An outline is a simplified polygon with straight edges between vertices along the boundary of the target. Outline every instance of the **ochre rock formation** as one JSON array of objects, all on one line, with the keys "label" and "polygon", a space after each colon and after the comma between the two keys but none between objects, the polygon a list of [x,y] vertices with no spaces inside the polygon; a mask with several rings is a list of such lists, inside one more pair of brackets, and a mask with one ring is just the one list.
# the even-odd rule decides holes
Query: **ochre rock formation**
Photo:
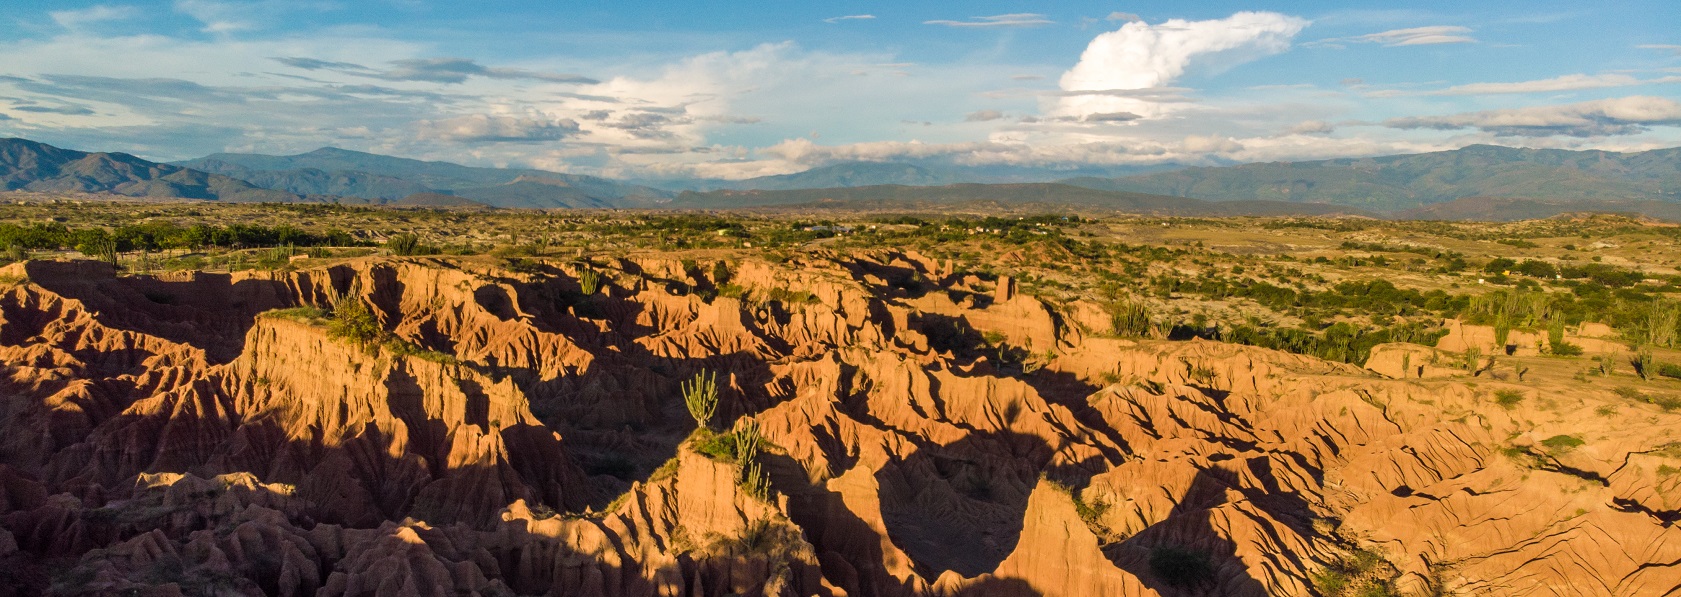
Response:
[{"label": "ochre rock formation", "polygon": [[[1441,352],[1476,347],[1494,355],[1493,331],[1460,325],[1439,348],[1381,345],[1364,368],[1210,341],[1124,340],[1097,336],[1103,315],[1088,303],[1062,307],[912,252],[844,256],[812,253],[778,264],[749,259],[725,264],[742,293],[716,297],[715,267],[656,255],[506,270],[494,261],[377,257],[260,273],[121,276],[97,262],[30,262],[6,267],[0,295],[0,594],[547,595],[706,597],[728,595],[920,596],[1323,595],[1324,571],[1362,549],[1385,562],[1372,570],[1403,594],[1653,595],[1681,591],[1678,482],[1681,453],[1669,437],[1681,417],[1604,392],[1568,392],[1470,377]],[[768,494],[744,488],[744,465],[708,442],[751,421],[762,435]],[[678,384],[705,370],[718,373],[717,432],[696,433]],[[335,334],[327,310],[355,302],[374,314],[382,337]],[[1193,576],[1161,566],[1162,553],[1191,558]],[[605,281],[593,294],[579,282],[587,266]],[[1519,405],[1494,403],[1499,390],[1524,392]],[[1544,348],[1542,340],[1521,336],[1518,351]],[[1606,334],[1585,328],[1572,342]]]}]

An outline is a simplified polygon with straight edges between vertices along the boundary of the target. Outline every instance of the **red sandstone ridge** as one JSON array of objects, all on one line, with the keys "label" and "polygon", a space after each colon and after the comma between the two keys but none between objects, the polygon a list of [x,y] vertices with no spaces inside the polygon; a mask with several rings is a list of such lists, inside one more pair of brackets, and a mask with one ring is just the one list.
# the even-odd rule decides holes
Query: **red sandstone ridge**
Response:
[{"label": "red sandstone ridge", "polygon": [[[1609,397],[1534,389],[1520,407],[1491,401],[1504,382],[1455,373],[1432,348],[1381,346],[1366,369],[1268,350],[1203,341],[1117,340],[1083,332],[1091,305],[1053,305],[907,252],[733,264],[739,298],[683,292],[711,285],[675,259],[631,258],[593,266],[605,282],[586,295],[577,264],[508,270],[468,259],[366,259],[282,273],[120,276],[96,262],[32,262],[6,267],[0,313],[0,595],[289,595],[896,596],[1326,595],[1324,571],[1358,556],[1403,594],[1652,595],[1681,591],[1673,471],[1681,457],[1666,438],[1681,416],[1638,405],[1595,415]],[[716,372],[721,399],[711,430],[696,433],[678,385],[700,371]],[[332,332],[322,309],[365,306],[383,335],[366,343]],[[747,457],[731,450],[751,423],[764,440],[755,457],[769,489],[744,482]],[[1572,450],[1550,449],[1545,439],[1570,432],[1586,439]],[[1451,341],[1487,345],[1478,329],[1457,327]]]}]

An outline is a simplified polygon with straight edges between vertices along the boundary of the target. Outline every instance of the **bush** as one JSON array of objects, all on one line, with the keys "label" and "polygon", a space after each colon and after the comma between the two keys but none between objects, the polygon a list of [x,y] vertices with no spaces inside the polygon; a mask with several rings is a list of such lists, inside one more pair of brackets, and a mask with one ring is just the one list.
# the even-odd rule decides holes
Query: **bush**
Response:
[{"label": "bush", "polygon": [[1505,408],[1512,408],[1523,401],[1525,397],[1524,393],[1520,391],[1507,389],[1508,390],[1500,390],[1495,392],[1495,403]]},{"label": "bush", "polygon": [[1110,319],[1112,333],[1120,337],[1137,338],[1151,337],[1156,335],[1157,328],[1148,306],[1136,300],[1127,299],[1108,303],[1104,307]]},{"label": "bush", "polygon": [[335,338],[348,340],[360,347],[371,350],[384,337],[384,331],[380,323],[364,303],[358,297],[344,297],[334,302],[331,318],[328,323],[329,335]]},{"label": "bush", "polygon": [[386,247],[392,255],[401,256],[411,256],[424,254],[428,252],[421,246],[418,235],[404,233],[392,235],[385,243]]},{"label": "bush", "polygon": [[714,460],[725,462],[734,462],[738,456],[737,437],[734,433],[716,434],[707,433],[699,436],[693,444],[694,450]]},{"label": "bush", "polygon": [[1629,361],[1636,374],[1643,380],[1649,380],[1655,372],[1653,369],[1654,360],[1654,356],[1651,350],[1647,349],[1642,349],[1630,357]]},{"label": "bush", "polygon": [[1579,356],[1583,354],[1583,349],[1578,345],[1562,340],[1549,343],[1549,353],[1556,356]]},{"label": "bush", "polygon": [[1560,434],[1546,439],[1540,443],[1550,450],[1557,452],[1567,452],[1585,444],[1585,441],[1576,436]]},{"label": "bush", "polygon": [[596,294],[600,289],[602,285],[603,277],[598,271],[591,269],[581,269],[578,275],[578,280],[582,294],[588,296]]},{"label": "bush", "polygon": [[1157,546],[1150,551],[1149,563],[1152,573],[1167,584],[1177,587],[1191,587],[1212,581],[1213,567],[1209,557],[1205,552],[1172,546]]},{"label": "bush", "polygon": [[1341,558],[1321,571],[1312,575],[1312,581],[1319,594],[1336,597],[1346,596],[1373,597],[1387,596],[1395,594],[1388,580],[1382,577],[1393,573],[1392,567],[1377,551],[1362,549]]}]

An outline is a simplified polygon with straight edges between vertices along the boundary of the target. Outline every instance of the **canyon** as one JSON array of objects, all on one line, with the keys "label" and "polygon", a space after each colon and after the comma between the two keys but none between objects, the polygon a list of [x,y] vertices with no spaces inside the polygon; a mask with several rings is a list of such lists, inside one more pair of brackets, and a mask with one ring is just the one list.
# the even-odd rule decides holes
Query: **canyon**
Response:
[{"label": "canyon", "polygon": [[[283,271],[120,275],[102,261],[25,261],[0,269],[0,573],[0,594],[545,595],[653,596],[730,595],[1336,595],[1379,584],[1399,594],[1655,595],[1681,588],[1674,467],[1681,466],[1676,414],[1603,391],[1572,390],[1437,367],[1443,349],[1395,343],[1374,348],[1371,369],[1295,354],[1205,340],[1126,339],[1094,332],[1093,305],[1051,303],[912,251],[814,252],[781,262],[733,255],[695,264],[648,252],[511,269],[493,260],[437,257],[307,260]],[[685,412],[681,383],[704,371],[717,376],[719,404],[708,431]],[[330,310],[356,304],[373,315],[387,341],[362,342],[333,333]],[[766,446],[743,460],[705,445],[752,427]],[[770,481],[762,492],[743,480],[749,464]],[[1450,341],[1493,343],[1465,330]]]}]

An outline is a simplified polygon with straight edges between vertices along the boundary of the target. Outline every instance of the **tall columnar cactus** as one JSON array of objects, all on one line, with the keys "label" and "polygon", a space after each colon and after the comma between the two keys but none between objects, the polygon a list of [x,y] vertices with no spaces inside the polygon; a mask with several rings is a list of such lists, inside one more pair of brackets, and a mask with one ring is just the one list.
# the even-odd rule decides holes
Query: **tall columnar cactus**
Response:
[{"label": "tall columnar cactus", "polygon": [[749,420],[736,431],[736,453],[739,466],[739,484],[751,495],[762,500],[769,500],[771,487],[768,473],[765,472],[757,458],[762,446],[762,436],[757,422]]},{"label": "tall columnar cactus", "polygon": [[689,381],[681,384],[681,389],[684,396],[687,408],[691,415],[700,427],[709,427],[718,405],[718,395],[715,372],[702,371]]},{"label": "tall columnar cactus", "polygon": [[760,451],[762,440],[758,423],[752,420],[747,420],[736,433],[736,455],[739,461],[745,463],[753,460]]}]

